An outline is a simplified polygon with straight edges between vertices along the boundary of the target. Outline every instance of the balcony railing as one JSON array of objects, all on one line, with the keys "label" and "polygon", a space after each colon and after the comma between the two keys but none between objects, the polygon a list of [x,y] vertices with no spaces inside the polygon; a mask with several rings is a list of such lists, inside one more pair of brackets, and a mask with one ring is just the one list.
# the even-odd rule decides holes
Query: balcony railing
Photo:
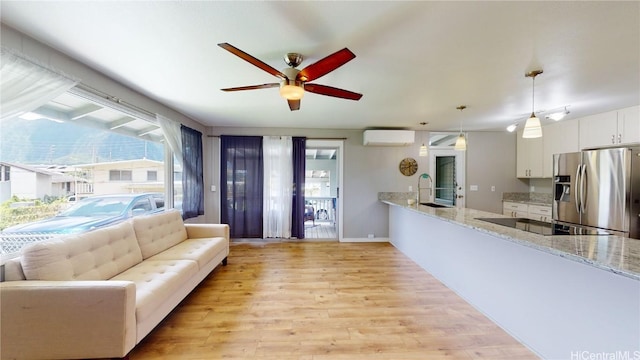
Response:
[{"label": "balcony railing", "polygon": [[336,203],[337,199],[334,197],[305,197],[305,203],[314,207],[315,217],[316,221],[322,221],[335,222],[336,216]]}]

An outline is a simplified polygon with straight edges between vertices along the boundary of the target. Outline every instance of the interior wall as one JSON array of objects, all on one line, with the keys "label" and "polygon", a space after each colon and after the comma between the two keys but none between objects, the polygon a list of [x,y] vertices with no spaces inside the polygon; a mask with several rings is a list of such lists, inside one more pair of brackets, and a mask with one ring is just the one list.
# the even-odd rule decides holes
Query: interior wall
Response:
[{"label": "interior wall", "polygon": [[[505,132],[469,132],[466,165],[467,189],[466,194],[467,200],[465,205],[469,208],[502,214],[502,193],[507,192],[529,192],[529,181],[516,178],[516,134]],[[477,186],[477,190],[471,191],[472,186]],[[493,185],[496,191],[492,191]]]},{"label": "interior wall", "polygon": [[[339,195],[343,197],[343,234],[345,241],[367,239],[369,234],[384,238],[388,238],[388,205],[378,202],[378,192],[407,192],[410,185],[415,192],[419,173],[428,171],[428,158],[417,157],[420,144],[416,143],[409,146],[393,147],[379,147],[363,146],[362,130],[283,128],[250,128],[216,127],[209,129],[210,155],[215,161],[219,161],[219,135],[238,135],[255,136],[276,135],[305,136],[309,138],[344,138],[344,183]],[[406,177],[399,172],[399,162],[406,157],[413,157],[419,162],[419,168],[416,175]],[[210,192],[214,209],[212,215],[214,219],[220,219],[220,201],[218,193]],[[219,188],[220,168],[217,164],[212,168],[213,185]]]},{"label": "interior wall", "polygon": [[553,190],[553,182],[551,178],[543,178],[539,179],[530,179],[529,182],[529,191],[532,192],[541,193],[552,194]]}]

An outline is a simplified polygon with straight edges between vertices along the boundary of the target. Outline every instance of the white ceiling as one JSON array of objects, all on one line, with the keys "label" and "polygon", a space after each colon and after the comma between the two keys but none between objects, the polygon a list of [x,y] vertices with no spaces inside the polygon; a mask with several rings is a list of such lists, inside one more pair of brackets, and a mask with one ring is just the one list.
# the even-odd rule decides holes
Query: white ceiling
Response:
[{"label": "white ceiling", "polygon": [[[640,2],[578,2],[452,2],[293,2],[125,1],[81,2],[59,1],[34,2],[2,0],[0,6],[2,22],[81,61],[124,84],[204,124],[218,126],[358,129],[378,127],[399,127],[429,130],[458,130],[461,121],[465,130],[502,129],[513,122],[525,120],[532,110],[532,81],[523,74],[540,67],[545,72],[535,79],[535,110],[549,111],[567,106],[573,118],[640,104]],[[278,69],[287,67],[281,57],[288,52],[299,52],[306,58],[299,69],[347,46],[357,58],[314,82],[364,94],[359,102],[306,93],[299,110],[291,112],[276,88],[226,93],[221,88],[277,82],[278,79],[217,46],[226,41]],[[462,113],[455,108],[460,105],[468,106]]]}]

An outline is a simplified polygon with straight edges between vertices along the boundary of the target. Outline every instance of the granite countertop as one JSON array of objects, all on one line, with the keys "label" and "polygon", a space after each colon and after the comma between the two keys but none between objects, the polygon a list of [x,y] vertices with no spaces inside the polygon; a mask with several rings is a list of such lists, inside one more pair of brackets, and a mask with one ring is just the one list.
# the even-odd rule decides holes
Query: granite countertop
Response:
[{"label": "granite countertop", "polygon": [[407,205],[406,199],[399,199],[395,196],[380,196],[378,200],[389,205],[397,206],[445,221],[454,223],[510,241],[571,260],[592,266],[640,281],[640,240],[609,235],[605,236],[564,235],[546,236],[494,224],[475,219],[481,217],[507,217],[502,215],[488,212],[465,208],[433,208],[421,205]]}]

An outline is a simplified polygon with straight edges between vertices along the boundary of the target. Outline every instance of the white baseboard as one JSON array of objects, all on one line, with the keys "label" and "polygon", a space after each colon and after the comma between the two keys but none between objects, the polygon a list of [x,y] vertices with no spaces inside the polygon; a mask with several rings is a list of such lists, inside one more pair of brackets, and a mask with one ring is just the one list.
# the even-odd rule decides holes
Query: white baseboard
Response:
[{"label": "white baseboard", "polygon": [[387,237],[378,237],[370,238],[366,237],[368,238],[344,238],[339,242],[389,242],[389,238]]}]

